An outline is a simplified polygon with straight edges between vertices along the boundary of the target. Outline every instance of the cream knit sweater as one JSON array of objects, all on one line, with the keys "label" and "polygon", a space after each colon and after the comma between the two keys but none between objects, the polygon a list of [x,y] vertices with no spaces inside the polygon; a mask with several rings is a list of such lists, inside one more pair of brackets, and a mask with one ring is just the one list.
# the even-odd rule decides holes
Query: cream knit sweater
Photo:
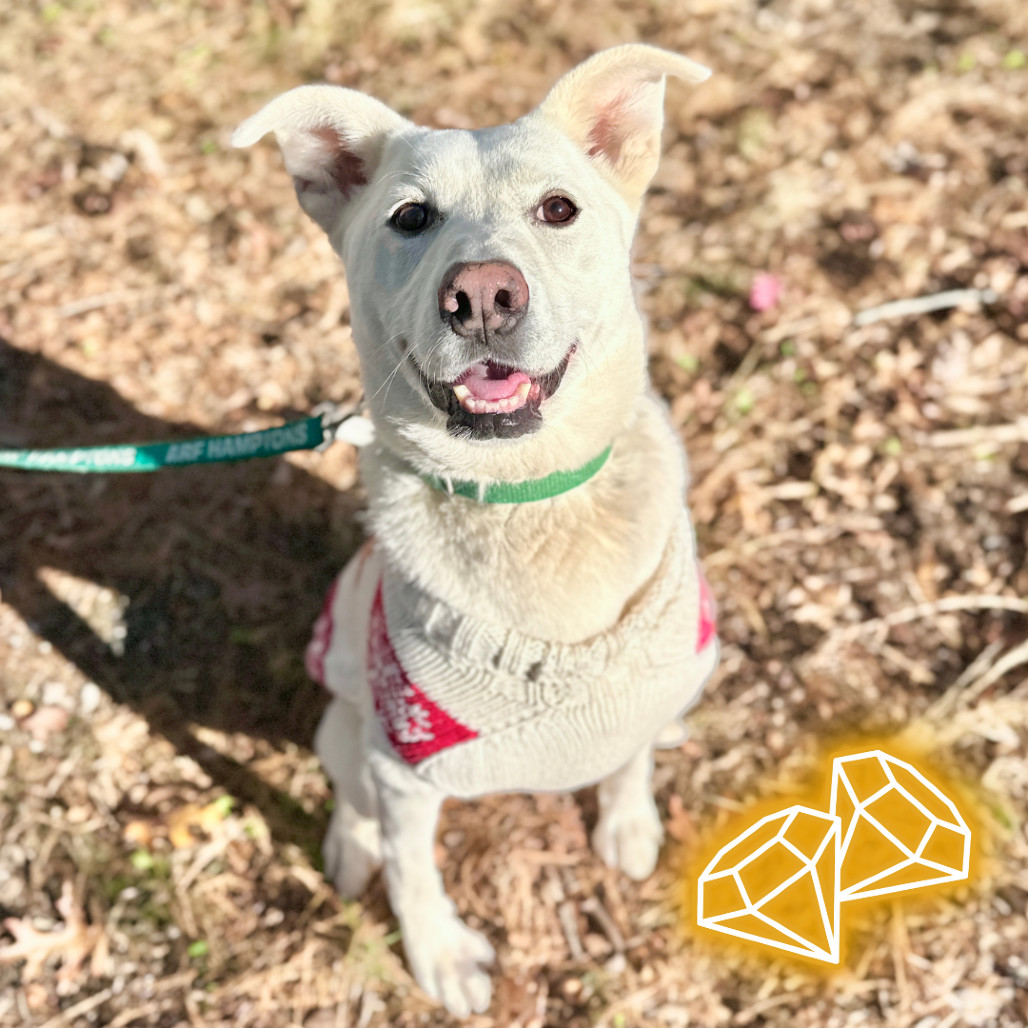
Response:
[{"label": "cream knit sweater", "polygon": [[308,669],[324,686],[370,713],[369,693],[379,725],[375,745],[387,747],[449,795],[467,798],[492,792],[570,790],[595,782],[623,765],[695,701],[717,663],[718,647],[713,631],[713,610],[696,559],[692,527],[685,511],[668,541],[658,571],[626,607],[620,620],[609,631],[577,644],[557,644],[483,622],[440,601],[404,579],[384,561],[379,549],[365,547],[344,570],[329,596],[307,654]]}]

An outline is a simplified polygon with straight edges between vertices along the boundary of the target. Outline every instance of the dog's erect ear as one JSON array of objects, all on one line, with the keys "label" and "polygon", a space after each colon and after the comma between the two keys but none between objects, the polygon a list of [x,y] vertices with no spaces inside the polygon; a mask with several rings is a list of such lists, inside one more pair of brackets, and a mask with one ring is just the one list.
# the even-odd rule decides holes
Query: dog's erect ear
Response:
[{"label": "dog's erect ear", "polygon": [[711,74],[709,69],[685,57],[649,45],[629,44],[601,51],[564,75],[552,89],[538,109],[538,113],[562,130],[593,159],[633,207],[638,204],[657,167],[663,118],[664,79],[669,74],[691,82],[702,82]]},{"label": "dog's erect ear", "polygon": [[239,126],[232,135],[232,146],[249,147],[270,131],[275,134],[302,207],[327,233],[334,227],[339,213],[354,191],[369,181],[381,156],[382,148],[387,136],[411,127],[410,123],[380,102],[360,92],[330,85],[308,85],[295,88],[277,97]]}]

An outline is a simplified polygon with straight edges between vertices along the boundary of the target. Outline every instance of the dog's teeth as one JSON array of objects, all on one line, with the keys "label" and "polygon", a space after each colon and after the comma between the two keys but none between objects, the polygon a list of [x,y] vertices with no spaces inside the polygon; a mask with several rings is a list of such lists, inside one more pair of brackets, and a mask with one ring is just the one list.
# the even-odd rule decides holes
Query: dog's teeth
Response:
[{"label": "dog's teeth", "polygon": [[470,389],[464,384],[451,385],[454,394],[463,409],[472,414],[485,414],[508,413],[520,409],[526,402],[533,390],[538,390],[536,385],[527,381],[519,384],[516,390],[512,395],[494,400],[487,400],[474,396]]}]

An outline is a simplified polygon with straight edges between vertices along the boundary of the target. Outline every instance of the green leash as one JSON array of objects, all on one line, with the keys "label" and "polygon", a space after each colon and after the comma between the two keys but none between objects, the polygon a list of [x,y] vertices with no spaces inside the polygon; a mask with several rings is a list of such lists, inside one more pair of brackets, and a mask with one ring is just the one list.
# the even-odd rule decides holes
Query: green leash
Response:
[{"label": "green leash", "polygon": [[438,490],[486,503],[526,503],[551,498],[569,491],[589,480],[603,467],[611,453],[612,444],[590,461],[576,470],[555,472],[543,478],[513,483],[494,483],[486,486],[472,481],[452,481],[436,476],[422,476],[427,483]]},{"label": "green leash", "polygon": [[152,472],[162,468],[240,460],[257,457],[268,457],[297,450],[316,449],[333,441],[340,426],[347,417],[327,412],[275,428],[240,434],[215,436],[176,442],[30,450],[24,449],[0,449],[0,466],[25,470],[80,473],[102,473]]},{"label": "green leash", "polygon": [[[127,473],[150,472],[169,467],[236,461],[259,457],[268,457],[299,450],[322,449],[338,438],[359,446],[371,442],[370,422],[348,410],[325,404],[323,411],[311,417],[274,428],[239,434],[214,436],[174,442],[47,449],[0,449],[0,467],[32,471],[80,473]],[[444,492],[485,503],[502,504],[533,502],[561,495],[588,481],[603,467],[613,447],[609,447],[577,470],[555,472],[543,478],[519,482],[484,485],[470,481],[450,480],[435,476],[421,476],[429,485]]]}]

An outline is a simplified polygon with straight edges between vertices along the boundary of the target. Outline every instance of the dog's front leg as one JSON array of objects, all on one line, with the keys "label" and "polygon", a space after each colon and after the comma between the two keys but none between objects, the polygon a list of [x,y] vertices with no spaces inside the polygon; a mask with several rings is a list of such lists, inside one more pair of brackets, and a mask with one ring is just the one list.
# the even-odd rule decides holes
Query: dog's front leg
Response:
[{"label": "dog's front leg", "polygon": [[381,753],[372,754],[372,772],[378,790],[385,877],[392,908],[398,918],[411,971],[421,988],[459,1018],[487,1010],[491,995],[491,980],[482,967],[493,962],[495,955],[490,942],[459,920],[435,864],[434,847],[438,815],[444,795],[398,762]]},{"label": "dog's front leg", "polygon": [[598,786],[599,819],[592,836],[593,846],[607,865],[620,869],[633,879],[645,879],[655,868],[663,835],[663,830],[652,794],[651,778],[654,764],[652,747],[647,746],[621,768],[601,781]]}]

